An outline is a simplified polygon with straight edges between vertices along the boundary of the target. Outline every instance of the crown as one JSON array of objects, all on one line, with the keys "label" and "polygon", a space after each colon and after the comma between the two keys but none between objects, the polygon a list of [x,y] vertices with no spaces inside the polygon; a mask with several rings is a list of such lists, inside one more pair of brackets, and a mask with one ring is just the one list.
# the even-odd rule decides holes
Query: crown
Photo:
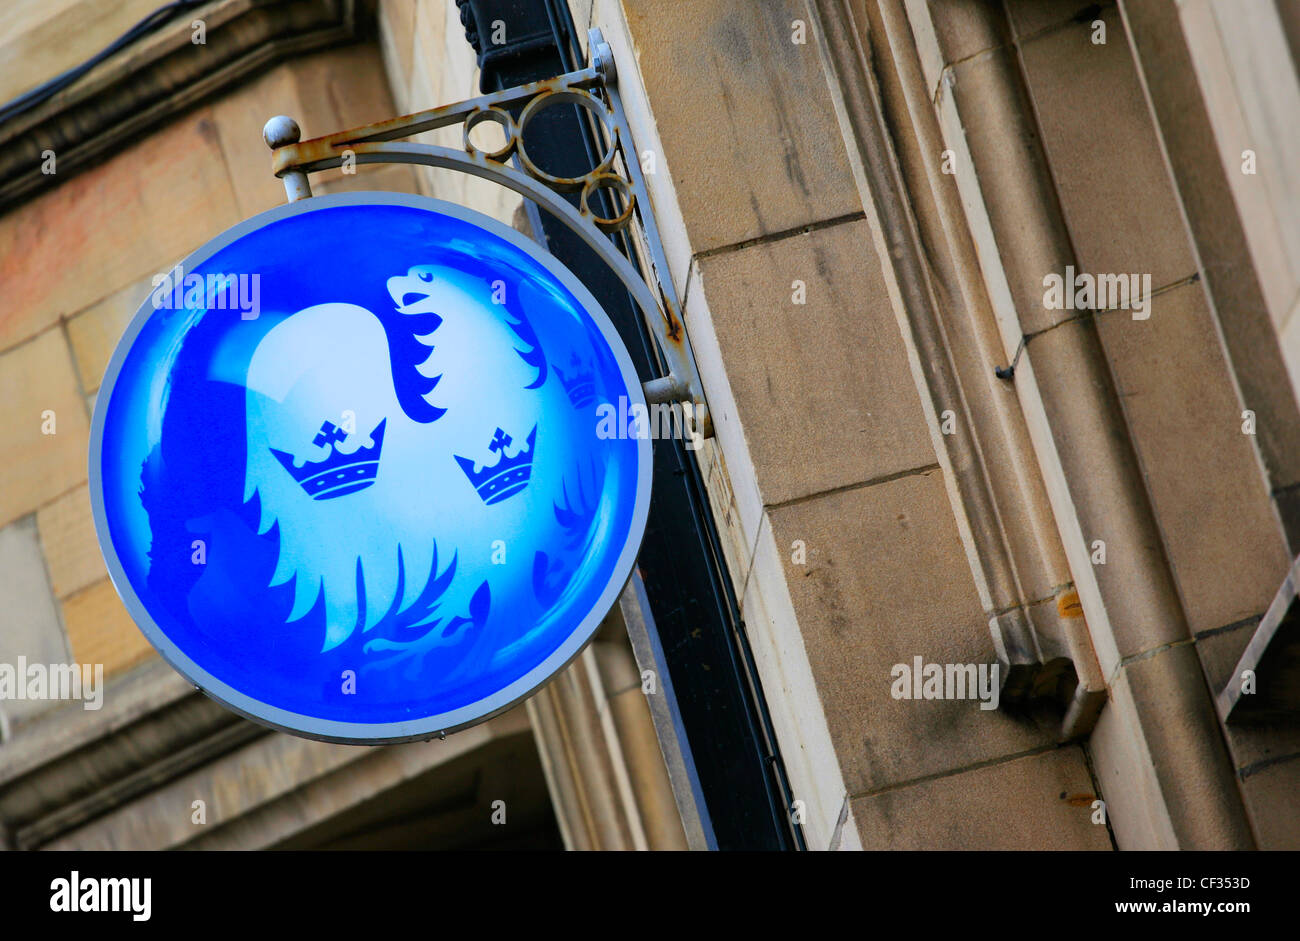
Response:
[{"label": "crown", "polygon": [[592,403],[596,397],[594,374],[589,370],[584,371],[581,363],[576,354],[571,357],[570,369],[568,375],[557,365],[555,369],[574,407],[579,408],[584,408]]},{"label": "crown", "polygon": [[307,462],[300,468],[295,467],[293,455],[271,448],[271,452],[303,489],[308,494],[317,500],[331,499],[364,489],[374,483],[377,475],[386,419],[379,422],[370,435],[373,445],[368,448],[361,448],[350,454],[339,453],[336,446],[347,438],[348,434],[330,422],[324,422],[312,442],[319,446],[329,446],[331,453],[326,459],[318,462]]},{"label": "crown", "polygon": [[482,471],[475,471],[475,461],[459,456],[454,457],[486,505],[491,505],[502,501],[526,488],[529,482],[537,427],[534,426],[526,441],[526,446],[513,457],[507,457],[505,450],[512,442],[512,438],[498,426],[489,445],[489,450],[502,452],[496,465],[490,468],[485,466]]}]

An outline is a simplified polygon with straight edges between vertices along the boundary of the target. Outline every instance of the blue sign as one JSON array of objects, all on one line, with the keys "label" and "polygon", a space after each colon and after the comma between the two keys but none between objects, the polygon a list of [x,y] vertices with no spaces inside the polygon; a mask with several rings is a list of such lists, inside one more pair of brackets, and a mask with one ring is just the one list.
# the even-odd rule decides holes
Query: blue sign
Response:
[{"label": "blue sign", "polygon": [[610,321],[579,281],[533,242],[488,217],[440,201],[401,194],[357,193],[314,197],[261,213],[205,245],[158,282],[118,344],[98,396],[91,433],[90,486],[98,537],[114,584],[137,624],[167,661],[209,695],[242,714],[293,733],[331,741],[375,743],[425,738],[481,721],[528,696],[577,654],[615,602],[632,569],[646,523],[651,481],[650,441],[600,419],[618,402],[646,406],[636,372]]}]

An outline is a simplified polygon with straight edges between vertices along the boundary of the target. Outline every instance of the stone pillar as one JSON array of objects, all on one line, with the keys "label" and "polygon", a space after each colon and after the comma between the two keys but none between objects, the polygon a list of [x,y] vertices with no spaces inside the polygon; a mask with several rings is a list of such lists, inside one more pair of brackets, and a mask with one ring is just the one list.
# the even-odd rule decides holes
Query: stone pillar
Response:
[{"label": "stone pillar", "polygon": [[686,843],[632,653],[617,607],[592,642],[572,663],[526,703],[553,803],[553,808],[567,848],[577,850],[685,849]]}]

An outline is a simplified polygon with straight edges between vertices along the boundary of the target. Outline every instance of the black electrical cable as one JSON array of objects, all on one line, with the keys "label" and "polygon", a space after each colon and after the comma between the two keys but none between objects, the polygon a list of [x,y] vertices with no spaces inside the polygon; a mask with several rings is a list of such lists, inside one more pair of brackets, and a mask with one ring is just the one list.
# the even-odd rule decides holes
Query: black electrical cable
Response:
[{"label": "black electrical cable", "polygon": [[94,56],[79,65],[67,70],[27,92],[0,106],[0,124],[20,115],[37,106],[76,81],[100,63],[117,52],[153,32],[176,14],[202,5],[209,0],[175,0],[152,12],[112,43]]}]

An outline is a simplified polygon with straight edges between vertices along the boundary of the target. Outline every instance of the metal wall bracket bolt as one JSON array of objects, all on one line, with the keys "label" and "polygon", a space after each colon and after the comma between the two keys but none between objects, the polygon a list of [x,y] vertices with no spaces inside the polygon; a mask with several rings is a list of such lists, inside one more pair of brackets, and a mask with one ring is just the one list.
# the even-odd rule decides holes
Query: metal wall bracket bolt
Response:
[{"label": "metal wall bracket bolt", "polygon": [[[273,150],[299,143],[301,133],[298,123],[288,116],[280,115],[269,119],[263,129],[263,141]],[[312,193],[307,173],[297,170],[287,170],[280,175],[286,190],[287,201],[291,202],[311,197]]]},{"label": "metal wall bracket bolt", "polygon": [[665,377],[651,380],[643,384],[643,390],[648,404],[662,404],[689,401],[691,396],[689,387],[673,374]]}]

